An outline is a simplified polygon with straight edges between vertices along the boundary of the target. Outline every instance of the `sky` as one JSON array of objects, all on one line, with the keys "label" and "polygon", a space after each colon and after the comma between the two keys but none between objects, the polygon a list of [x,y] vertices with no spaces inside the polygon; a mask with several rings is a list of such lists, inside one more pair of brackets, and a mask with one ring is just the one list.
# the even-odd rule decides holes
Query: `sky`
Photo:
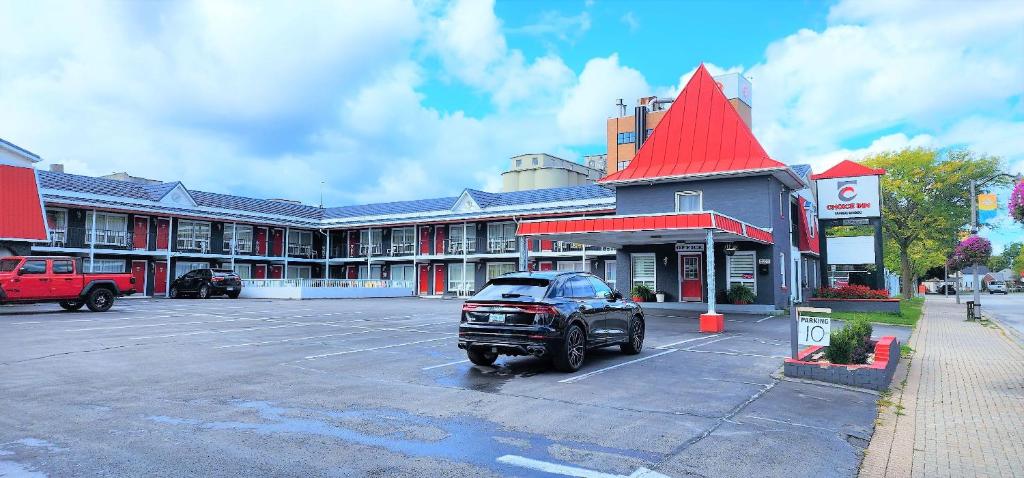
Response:
[{"label": "sky", "polygon": [[[329,206],[456,195],[465,187],[499,190],[501,173],[516,154],[545,152],[572,160],[604,152],[604,124],[619,97],[633,105],[640,96],[675,95],[702,61],[713,74],[740,72],[753,82],[753,131],[774,158],[790,164],[809,163],[819,172],[841,160],[908,146],[960,148],[1002,157],[1006,171],[1024,173],[1024,2],[861,1],[649,2],[571,0],[548,2],[469,0],[457,1],[287,2],[240,1],[92,2],[0,0],[0,137],[32,151],[72,173],[98,175],[121,171],[165,181],[181,180],[190,189],[296,200]],[[1024,228],[1001,219],[985,232],[997,247],[1024,236]]]}]

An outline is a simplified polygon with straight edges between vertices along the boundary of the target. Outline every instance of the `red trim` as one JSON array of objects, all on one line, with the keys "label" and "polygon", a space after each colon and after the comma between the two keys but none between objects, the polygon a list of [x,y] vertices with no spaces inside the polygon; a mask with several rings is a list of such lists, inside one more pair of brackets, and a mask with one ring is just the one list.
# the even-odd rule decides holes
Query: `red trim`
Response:
[{"label": "red trim", "polygon": [[886,170],[881,168],[871,168],[859,163],[849,160],[844,160],[822,173],[811,175],[812,180],[841,178],[848,177],[868,176],[873,175],[882,175],[886,174]]},{"label": "red trim", "polygon": [[717,213],[703,212],[651,215],[621,216],[609,216],[593,218],[575,218],[526,221],[519,224],[517,235],[524,236],[609,232],[624,232],[670,230],[712,229],[744,236],[765,243],[773,243],[772,234],[765,230],[749,225],[727,216]]},{"label": "red trim", "polygon": [[34,169],[4,165],[0,165],[0,204],[2,208],[0,215],[0,239],[10,239],[32,241],[44,241],[48,239],[44,213],[36,179],[36,173]]}]

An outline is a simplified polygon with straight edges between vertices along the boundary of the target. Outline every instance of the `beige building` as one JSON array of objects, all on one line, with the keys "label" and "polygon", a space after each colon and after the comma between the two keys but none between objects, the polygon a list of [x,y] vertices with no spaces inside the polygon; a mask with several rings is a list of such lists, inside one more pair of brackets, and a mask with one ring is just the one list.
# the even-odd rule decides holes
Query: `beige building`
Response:
[{"label": "beige building", "polygon": [[[591,167],[544,153],[519,155],[511,158],[511,168],[502,174],[503,186],[502,191],[506,192],[575,186],[589,184],[604,176],[604,172],[602,168]],[[592,164],[603,166],[601,160],[604,155],[595,155],[584,158]]]}]

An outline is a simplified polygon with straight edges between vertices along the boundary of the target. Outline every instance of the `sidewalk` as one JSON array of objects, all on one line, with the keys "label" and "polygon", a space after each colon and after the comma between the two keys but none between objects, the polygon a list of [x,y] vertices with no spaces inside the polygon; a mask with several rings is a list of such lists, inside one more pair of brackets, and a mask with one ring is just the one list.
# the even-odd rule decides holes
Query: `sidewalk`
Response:
[{"label": "sidewalk", "polygon": [[965,306],[943,297],[927,297],[922,318],[910,342],[915,351],[907,369],[897,370],[892,387],[891,406],[883,404],[876,430],[861,466],[860,477],[1004,476],[1024,477],[1024,349],[993,324],[985,325],[979,322],[966,322]]}]

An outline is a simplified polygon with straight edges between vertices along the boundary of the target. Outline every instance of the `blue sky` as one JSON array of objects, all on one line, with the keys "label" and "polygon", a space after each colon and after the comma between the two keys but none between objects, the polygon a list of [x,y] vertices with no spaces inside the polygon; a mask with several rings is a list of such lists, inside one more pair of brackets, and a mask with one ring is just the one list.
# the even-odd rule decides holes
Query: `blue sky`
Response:
[{"label": "blue sky", "polygon": [[[528,2],[376,0],[372,2],[272,2],[268,1],[86,2],[0,0],[0,136],[40,154],[47,163],[63,163],[70,173],[103,174],[117,171],[183,183],[194,189],[318,202],[322,180],[327,203],[334,205],[458,194],[465,187],[495,189],[512,154],[546,152],[572,159],[604,150],[603,124],[618,97],[632,104],[639,96],[674,94],[701,61],[715,73],[740,72],[752,80],[754,132],[773,156],[787,163],[807,162],[820,171],[840,160],[908,146],[963,147],[1003,157],[1008,171],[1024,172],[1024,6],[1021,2],[861,1],[692,2],[592,1]],[[989,232],[997,246],[1024,235],[1021,226],[1003,222]]]}]

